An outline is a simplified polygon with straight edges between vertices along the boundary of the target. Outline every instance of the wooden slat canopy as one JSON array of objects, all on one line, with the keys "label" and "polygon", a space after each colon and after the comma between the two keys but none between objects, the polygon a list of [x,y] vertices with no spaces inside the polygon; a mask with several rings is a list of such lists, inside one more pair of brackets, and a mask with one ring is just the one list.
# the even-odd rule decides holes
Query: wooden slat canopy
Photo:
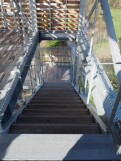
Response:
[{"label": "wooden slat canopy", "polygon": [[80,1],[78,0],[44,0],[36,0],[37,14],[38,24],[38,28],[41,30],[75,30],[73,31],[77,30],[78,24],[79,9]]},{"label": "wooden slat canopy", "polygon": [[[39,30],[61,30],[76,31],[78,26],[79,9],[80,1],[81,0],[36,0],[37,17],[38,25]],[[29,0],[22,0],[22,8],[24,24],[22,24],[22,17],[21,15],[17,13],[16,5],[15,4],[11,5],[10,0],[3,0],[3,5],[0,9],[0,29],[20,29],[21,24],[22,25],[27,28],[28,22],[31,24],[30,4]]]}]

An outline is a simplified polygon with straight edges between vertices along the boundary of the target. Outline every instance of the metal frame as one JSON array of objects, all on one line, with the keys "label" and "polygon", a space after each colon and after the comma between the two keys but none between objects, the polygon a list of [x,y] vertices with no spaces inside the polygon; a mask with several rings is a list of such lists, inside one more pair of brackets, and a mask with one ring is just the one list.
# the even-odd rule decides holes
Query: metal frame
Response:
[{"label": "metal frame", "polygon": [[80,3],[79,15],[78,26],[78,33],[79,31],[78,35],[80,32],[82,27],[85,20],[86,10],[87,0],[81,0]]},{"label": "metal frame", "polygon": [[68,31],[39,31],[39,35],[40,41],[43,40],[63,40],[68,41],[66,40],[71,41],[75,41],[76,37],[76,33]]}]

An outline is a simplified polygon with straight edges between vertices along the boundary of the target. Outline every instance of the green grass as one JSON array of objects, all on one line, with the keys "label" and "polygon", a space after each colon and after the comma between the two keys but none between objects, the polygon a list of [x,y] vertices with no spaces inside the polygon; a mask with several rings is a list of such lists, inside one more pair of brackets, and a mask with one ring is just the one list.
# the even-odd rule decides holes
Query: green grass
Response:
[{"label": "green grass", "polygon": [[[112,62],[111,55],[111,51],[110,51],[108,39],[104,39],[97,41],[95,44],[94,49],[100,61],[100,62],[104,63],[103,62],[105,63]],[[121,10],[117,9],[111,9],[111,12],[114,25],[116,34],[118,41],[120,49],[121,49],[121,18],[120,20],[121,14]],[[118,87],[118,81],[114,71],[113,65],[103,65],[103,67],[108,76],[108,77],[110,80],[115,90],[117,91]]]},{"label": "green grass", "polygon": [[93,106],[95,109],[96,107],[92,93],[91,91],[90,101],[89,101]]},{"label": "green grass", "polygon": [[[94,48],[95,51],[99,58],[99,60],[102,56],[103,60],[104,60],[107,62],[111,61],[110,60],[106,60],[108,59],[106,58],[110,56],[110,52],[109,41],[106,39],[102,39],[104,40],[99,40],[99,41],[95,43]],[[105,58],[106,59],[104,59],[104,55],[106,52]]]},{"label": "green grass", "polygon": [[116,75],[115,74],[113,65],[103,65],[103,67],[106,72],[106,75],[107,73],[109,80],[110,78],[111,83],[115,90],[116,91],[118,91],[118,80]]},{"label": "green grass", "polygon": [[64,41],[56,40],[51,40],[53,41],[48,41],[46,45],[46,47],[48,47],[53,48],[58,46],[64,43]]},{"label": "green grass", "polygon": [[117,37],[118,40],[121,39],[121,10],[117,9],[111,9],[111,12],[114,25]]}]

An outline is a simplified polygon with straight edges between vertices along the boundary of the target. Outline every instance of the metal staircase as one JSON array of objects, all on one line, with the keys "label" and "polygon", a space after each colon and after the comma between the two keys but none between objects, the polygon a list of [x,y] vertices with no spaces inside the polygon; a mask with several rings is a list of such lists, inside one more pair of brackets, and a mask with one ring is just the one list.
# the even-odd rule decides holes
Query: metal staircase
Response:
[{"label": "metal staircase", "polygon": [[21,133],[26,134],[24,133],[33,134],[83,134],[96,134],[100,133],[100,130],[98,125],[94,120],[94,118],[90,115],[89,111],[74,89],[70,83],[45,83],[42,87],[33,98],[27,106],[23,111],[21,115],[19,116],[17,121],[12,126],[10,130],[10,133],[14,133],[19,134]]},{"label": "metal staircase", "polygon": [[[0,54],[1,58],[0,79],[0,159],[9,160],[72,160],[120,160],[121,149],[120,145],[121,127],[120,105],[121,89],[121,58],[113,23],[108,0],[96,0],[90,5],[90,1],[82,0],[56,0],[0,0]],[[115,76],[118,78],[118,87],[116,92],[103,66],[104,64],[100,62],[94,49],[95,45],[94,37],[98,11],[100,7],[104,17],[105,27],[107,31],[111,52],[112,64]],[[68,49],[61,47],[60,52],[52,52],[58,48],[41,48],[40,44],[42,40],[61,40],[68,41]],[[48,73],[43,57],[42,50],[50,51],[50,62],[52,69]],[[70,75],[66,80],[61,77],[65,75]],[[55,67],[57,74],[53,73]],[[54,80],[51,84],[48,80]],[[47,78],[48,74],[52,77]],[[67,54],[67,49],[70,52]],[[52,78],[56,75],[56,78]],[[89,2],[90,6],[87,5]]]}]

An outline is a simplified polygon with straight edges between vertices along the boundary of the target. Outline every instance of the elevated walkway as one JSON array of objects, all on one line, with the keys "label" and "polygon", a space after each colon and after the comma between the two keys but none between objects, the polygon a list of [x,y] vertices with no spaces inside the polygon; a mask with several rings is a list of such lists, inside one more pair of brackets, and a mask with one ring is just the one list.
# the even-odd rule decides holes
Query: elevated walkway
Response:
[{"label": "elevated walkway", "polygon": [[[93,1],[79,0],[18,0],[2,0],[0,3],[0,58],[0,121],[0,159],[7,160],[96,160],[121,160],[120,152],[121,124],[120,108],[121,86],[121,69],[120,65],[121,59],[120,53],[111,15],[108,0],[97,0]],[[99,35],[94,39],[94,31],[101,32],[100,27],[100,22],[104,23],[104,27],[106,31],[103,39],[107,44],[108,39],[110,44],[113,75],[117,75],[120,87],[117,91],[113,88],[113,84],[107,71],[103,67],[104,64],[98,60],[98,46],[100,43]],[[42,40],[58,40],[71,41],[68,43],[69,49],[69,53],[63,51],[63,45],[60,54],[57,50],[52,54],[53,48],[45,48],[51,51],[44,54],[49,57],[51,67],[45,63],[40,45]],[[99,21],[96,29],[96,23],[98,13],[100,17],[104,16],[103,21]],[[95,45],[95,39],[98,43]],[[97,10],[101,10],[100,14]],[[105,34],[108,38],[105,39]]]},{"label": "elevated walkway", "polygon": [[120,160],[115,148],[112,137],[110,134],[100,134],[102,135],[96,134],[67,134],[68,135],[62,134],[28,134],[30,135],[24,134],[7,134],[0,136],[0,159],[7,160],[59,160]]},{"label": "elevated walkway", "polygon": [[42,87],[36,94],[27,106],[22,112],[19,116],[16,122],[11,126],[9,134],[1,135],[0,140],[0,158],[7,160],[19,160],[23,159],[30,160],[34,159],[35,160],[99,160],[115,160],[121,157],[117,154],[113,139],[111,134],[104,134],[99,124],[95,122],[95,120],[93,116],[88,109],[76,92],[70,83],[45,83]]}]

